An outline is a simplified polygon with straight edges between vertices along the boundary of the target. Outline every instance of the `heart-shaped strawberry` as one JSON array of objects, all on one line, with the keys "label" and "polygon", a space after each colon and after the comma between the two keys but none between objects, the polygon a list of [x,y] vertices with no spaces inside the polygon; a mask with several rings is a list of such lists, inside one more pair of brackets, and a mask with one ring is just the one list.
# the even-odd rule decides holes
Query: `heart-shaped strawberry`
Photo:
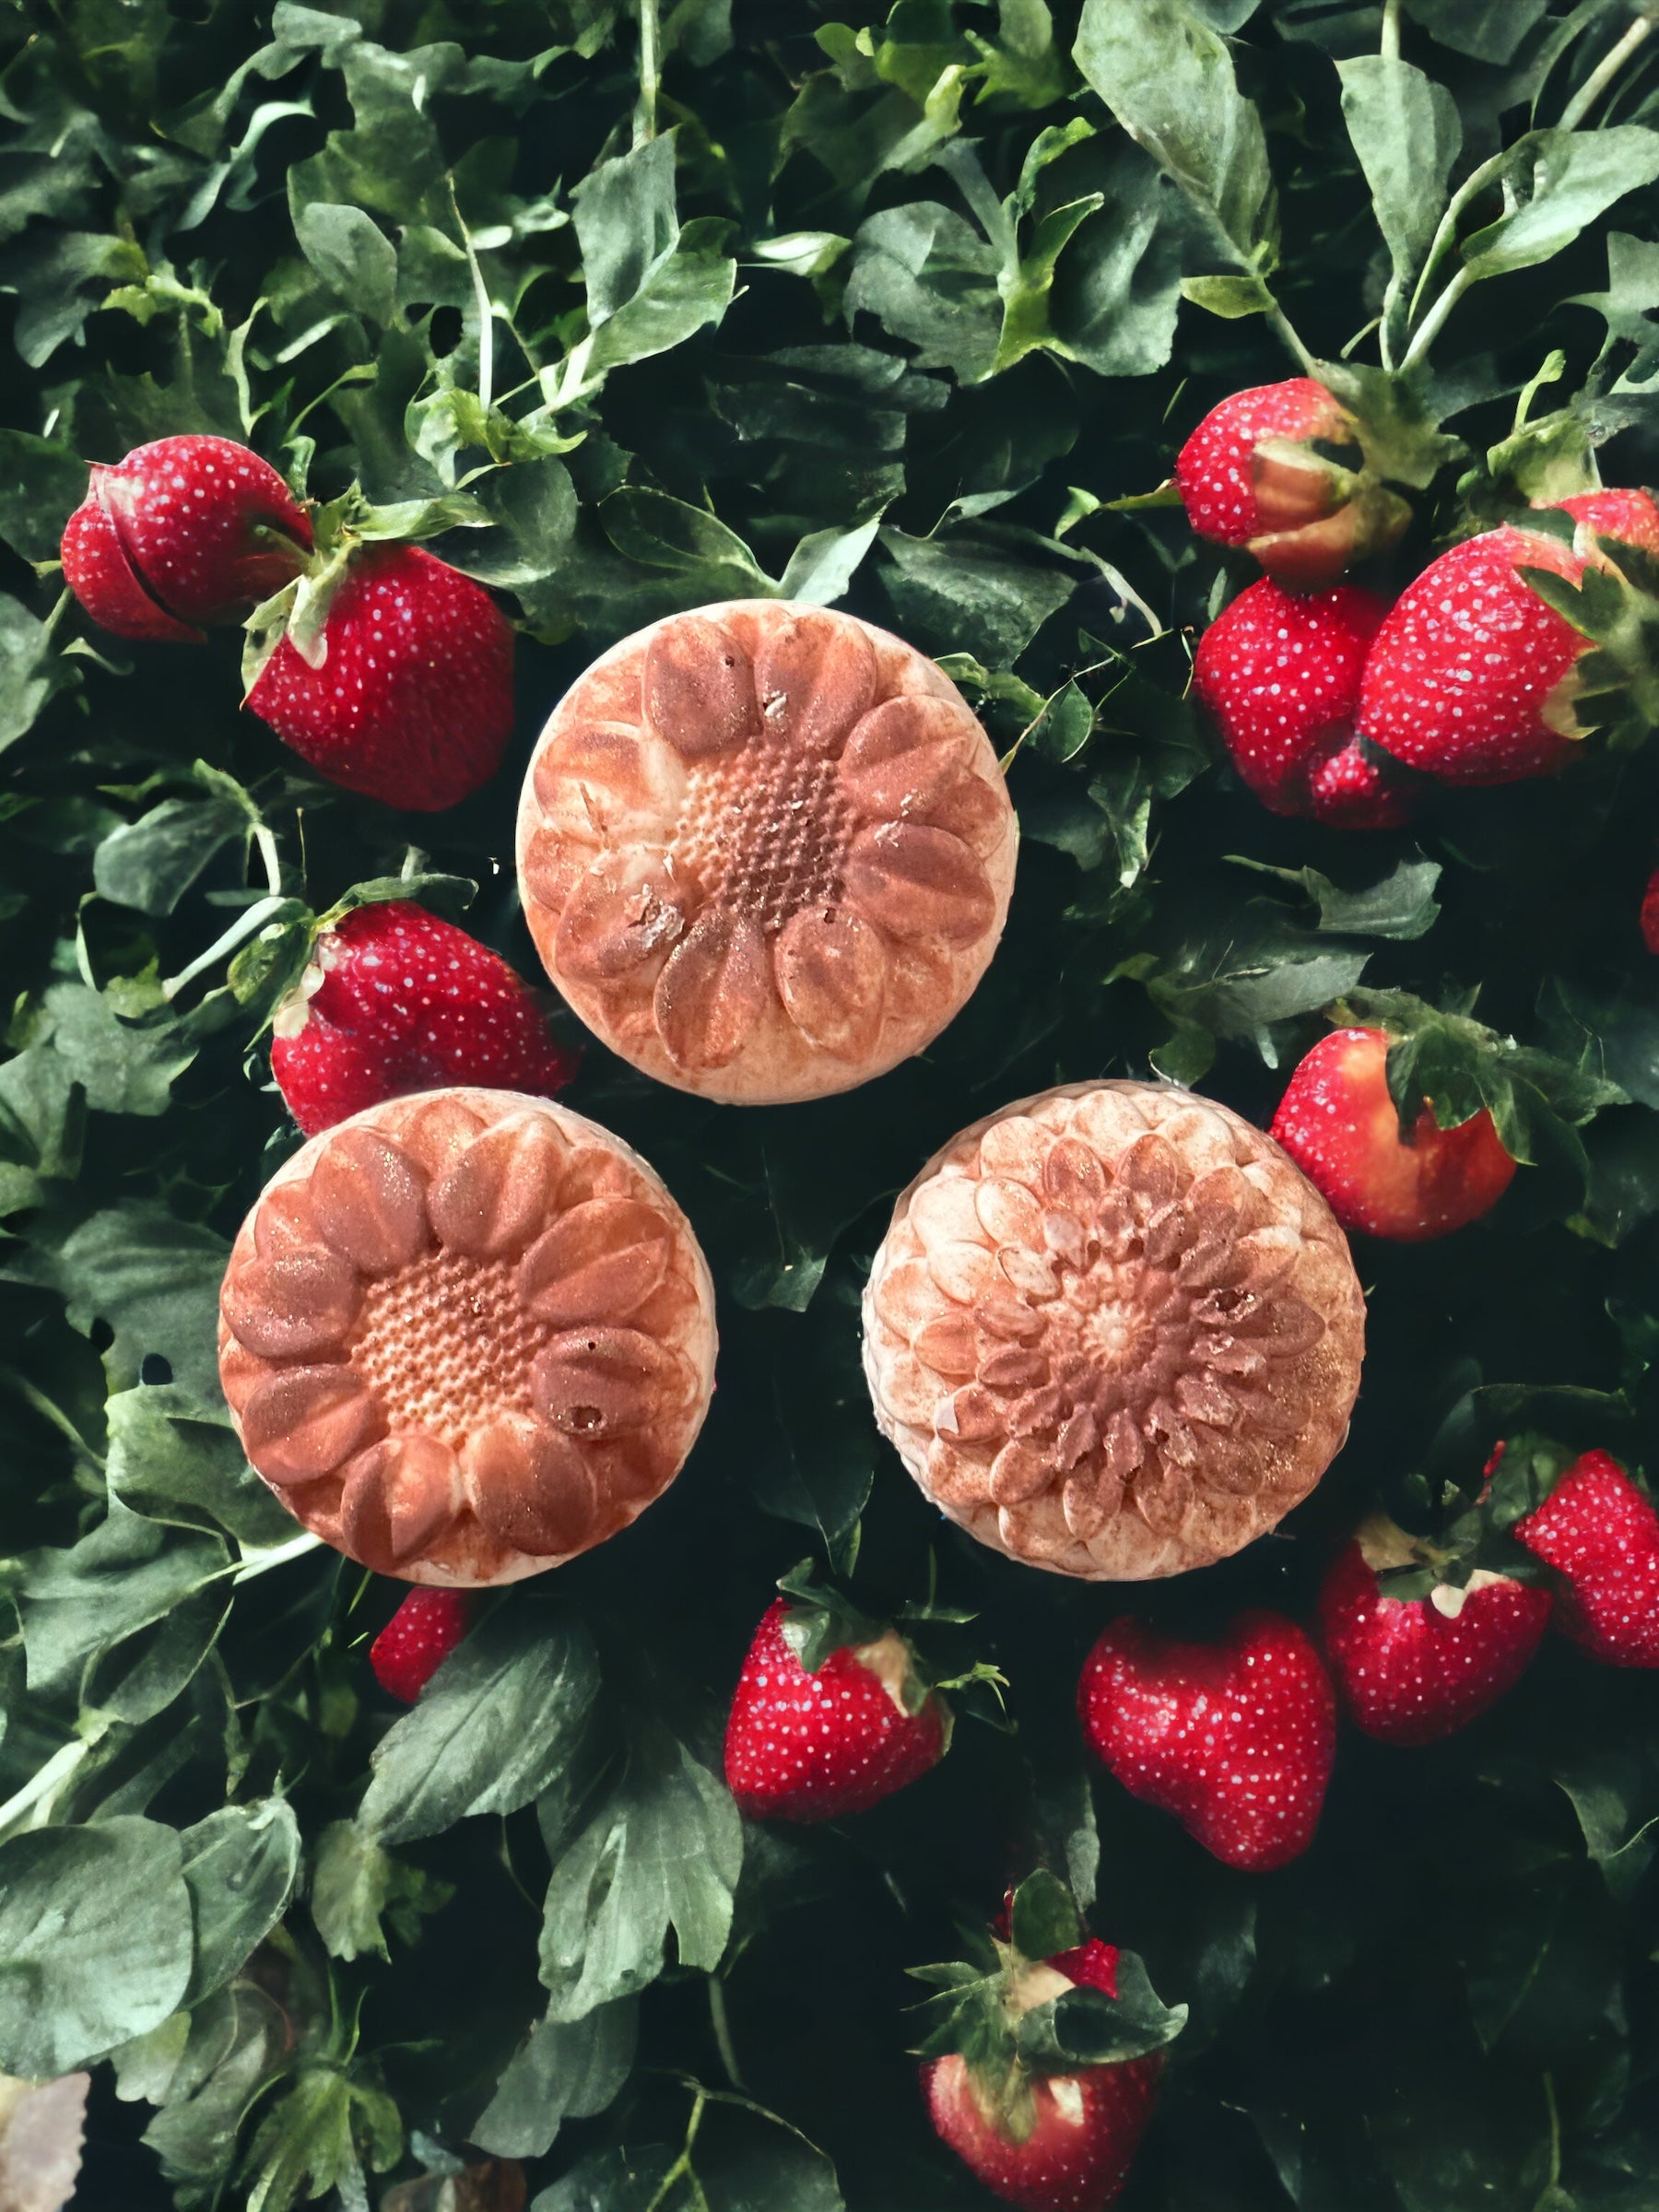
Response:
[{"label": "heart-shaped strawberry", "polygon": [[1215,1645],[1180,1641],[1131,1618],[1112,1622],[1091,1650],[1079,1683],[1079,1711],[1087,1741],[1130,1794],[1173,1814],[1205,1848],[1229,1865],[1257,1872],[1282,1865],[1303,1852],[1312,1839],[1329,1779],[1335,1744],[1335,1701],[1314,1644],[1297,1624],[1275,1612],[1253,1610],[1238,1615]]}]

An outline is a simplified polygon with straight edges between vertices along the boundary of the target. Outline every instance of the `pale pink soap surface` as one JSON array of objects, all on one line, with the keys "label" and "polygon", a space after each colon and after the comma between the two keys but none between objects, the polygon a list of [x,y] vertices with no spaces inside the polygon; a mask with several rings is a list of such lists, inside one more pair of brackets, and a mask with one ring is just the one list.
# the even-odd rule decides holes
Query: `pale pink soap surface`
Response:
[{"label": "pale pink soap surface", "polygon": [[937,665],[900,640],[845,614],[783,602],[744,600],[669,618],[610,648],[561,700],[539,740],[520,805],[517,859],[525,915],[548,974],[580,1017],[611,1048],[652,1077],[717,1100],[752,1103],[795,1101],[855,1087],[924,1047],[963,1006],[989,963],[1006,919],[1018,836],[996,757],[972,712]]},{"label": "pale pink soap surface", "polygon": [[1037,1567],[1091,1579],[1144,1581],[1227,1557],[1276,1524],[1312,1489],[1342,1443],[1359,1382],[1365,1308],[1344,1234],[1319,1192],[1270,1138],[1228,1109],[1169,1085],[1106,1082],[1064,1087],[1011,1105],[953,1138],[900,1196],[864,1296],[865,1363],[878,1423],[924,1491],[982,1542]]},{"label": "pale pink soap surface", "polygon": [[712,1283],[690,1225],[651,1167],[618,1138],[567,1108],[516,1093],[455,1088],[375,1105],[312,1139],[274,1176],[236,1238],[220,1296],[219,1357],[225,1393],[250,1463],[304,1525],[366,1567],[414,1582],[463,1586],[506,1582],[559,1564],[626,1526],[674,1480],[705,1417],[712,1386],[715,1338]]}]

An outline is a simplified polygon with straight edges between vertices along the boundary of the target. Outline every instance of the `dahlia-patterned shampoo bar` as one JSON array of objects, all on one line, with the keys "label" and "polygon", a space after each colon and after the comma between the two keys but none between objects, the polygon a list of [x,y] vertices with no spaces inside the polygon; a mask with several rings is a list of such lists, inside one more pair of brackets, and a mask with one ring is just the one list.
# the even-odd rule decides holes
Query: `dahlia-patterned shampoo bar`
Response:
[{"label": "dahlia-patterned shampoo bar", "polygon": [[900,1198],[865,1293],[865,1362],[878,1421],[924,1492],[982,1542],[1033,1565],[1094,1580],[1162,1577],[1228,1556],[1276,1524],[1312,1489],[1342,1443],[1359,1380],[1365,1309],[1346,1240],[1324,1199],[1273,1141],[1229,1109],[1171,1086],[1108,1081],[1057,1088],[1012,1105],[962,1133],[934,1158]]},{"label": "dahlia-patterned shampoo bar", "polygon": [[782,602],[734,602],[668,618],[611,648],[566,694],[538,742],[520,809],[518,852],[524,910],[549,976],[603,1041],[652,1077],[714,1099],[748,1103],[793,1101],[853,1088],[924,1047],[961,1008],[989,963],[1006,920],[1015,867],[1017,825],[994,752],[971,711],[937,666],[899,639],[844,614]]},{"label": "dahlia-patterned shampoo bar", "polygon": [[588,1549],[629,1524],[668,1486],[685,1461],[710,1404],[715,1352],[714,1301],[707,1266],[689,1224],[648,1163],[596,1124],[547,1101],[512,1092],[457,1088],[398,1099],[362,1112],[309,1141],[272,1179],[236,1239],[221,1294],[220,1369],[227,1397],[250,1462],[303,1524],[368,1568],[423,1583],[477,1584],[514,1581]]}]

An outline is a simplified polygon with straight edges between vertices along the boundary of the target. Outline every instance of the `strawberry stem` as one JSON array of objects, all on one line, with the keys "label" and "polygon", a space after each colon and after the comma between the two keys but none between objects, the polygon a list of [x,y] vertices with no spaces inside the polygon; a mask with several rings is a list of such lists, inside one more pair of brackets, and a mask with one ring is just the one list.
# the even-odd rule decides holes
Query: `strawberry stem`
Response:
[{"label": "strawberry stem", "polygon": [[639,0],[640,39],[640,94],[634,120],[633,142],[636,148],[654,138],[657,134],[656,114],[661,66],[658,0]]},{"label": "strawberry stem", "polygon": [[1559,128],[1573,129],[1655,28],[1653,16],[1645,13],[1635,20],[1569,101],[1561,113]]}]

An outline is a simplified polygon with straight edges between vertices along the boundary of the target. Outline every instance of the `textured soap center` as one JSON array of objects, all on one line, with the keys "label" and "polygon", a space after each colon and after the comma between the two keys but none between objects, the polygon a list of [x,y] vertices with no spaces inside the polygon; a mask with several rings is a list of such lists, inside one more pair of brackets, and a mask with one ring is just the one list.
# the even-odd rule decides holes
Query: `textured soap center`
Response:
[{"label": "textured soap center", "polygon": [[743,912],[771,935],[806,906],[840,904],[845,860],[858,822],[839,788],[837,764],[778,742],[759,742],[698,764],[692,771],[671,850],[675,867],[699,883],[707,905]]},{"label": "textured soap center", "polygon": [[426,1254],[395,1273],[367,1283],[359,1317],[346,1347],[349,1359],[369,1384],[382,1410],[389,1430],[419,1429],[456,1450],[485,1422],[505,1409],[531,1410],[530,1367],[552,1332],[525,1311],[518,1292],[516,1261],[479,1262],[453,1252]]}]

